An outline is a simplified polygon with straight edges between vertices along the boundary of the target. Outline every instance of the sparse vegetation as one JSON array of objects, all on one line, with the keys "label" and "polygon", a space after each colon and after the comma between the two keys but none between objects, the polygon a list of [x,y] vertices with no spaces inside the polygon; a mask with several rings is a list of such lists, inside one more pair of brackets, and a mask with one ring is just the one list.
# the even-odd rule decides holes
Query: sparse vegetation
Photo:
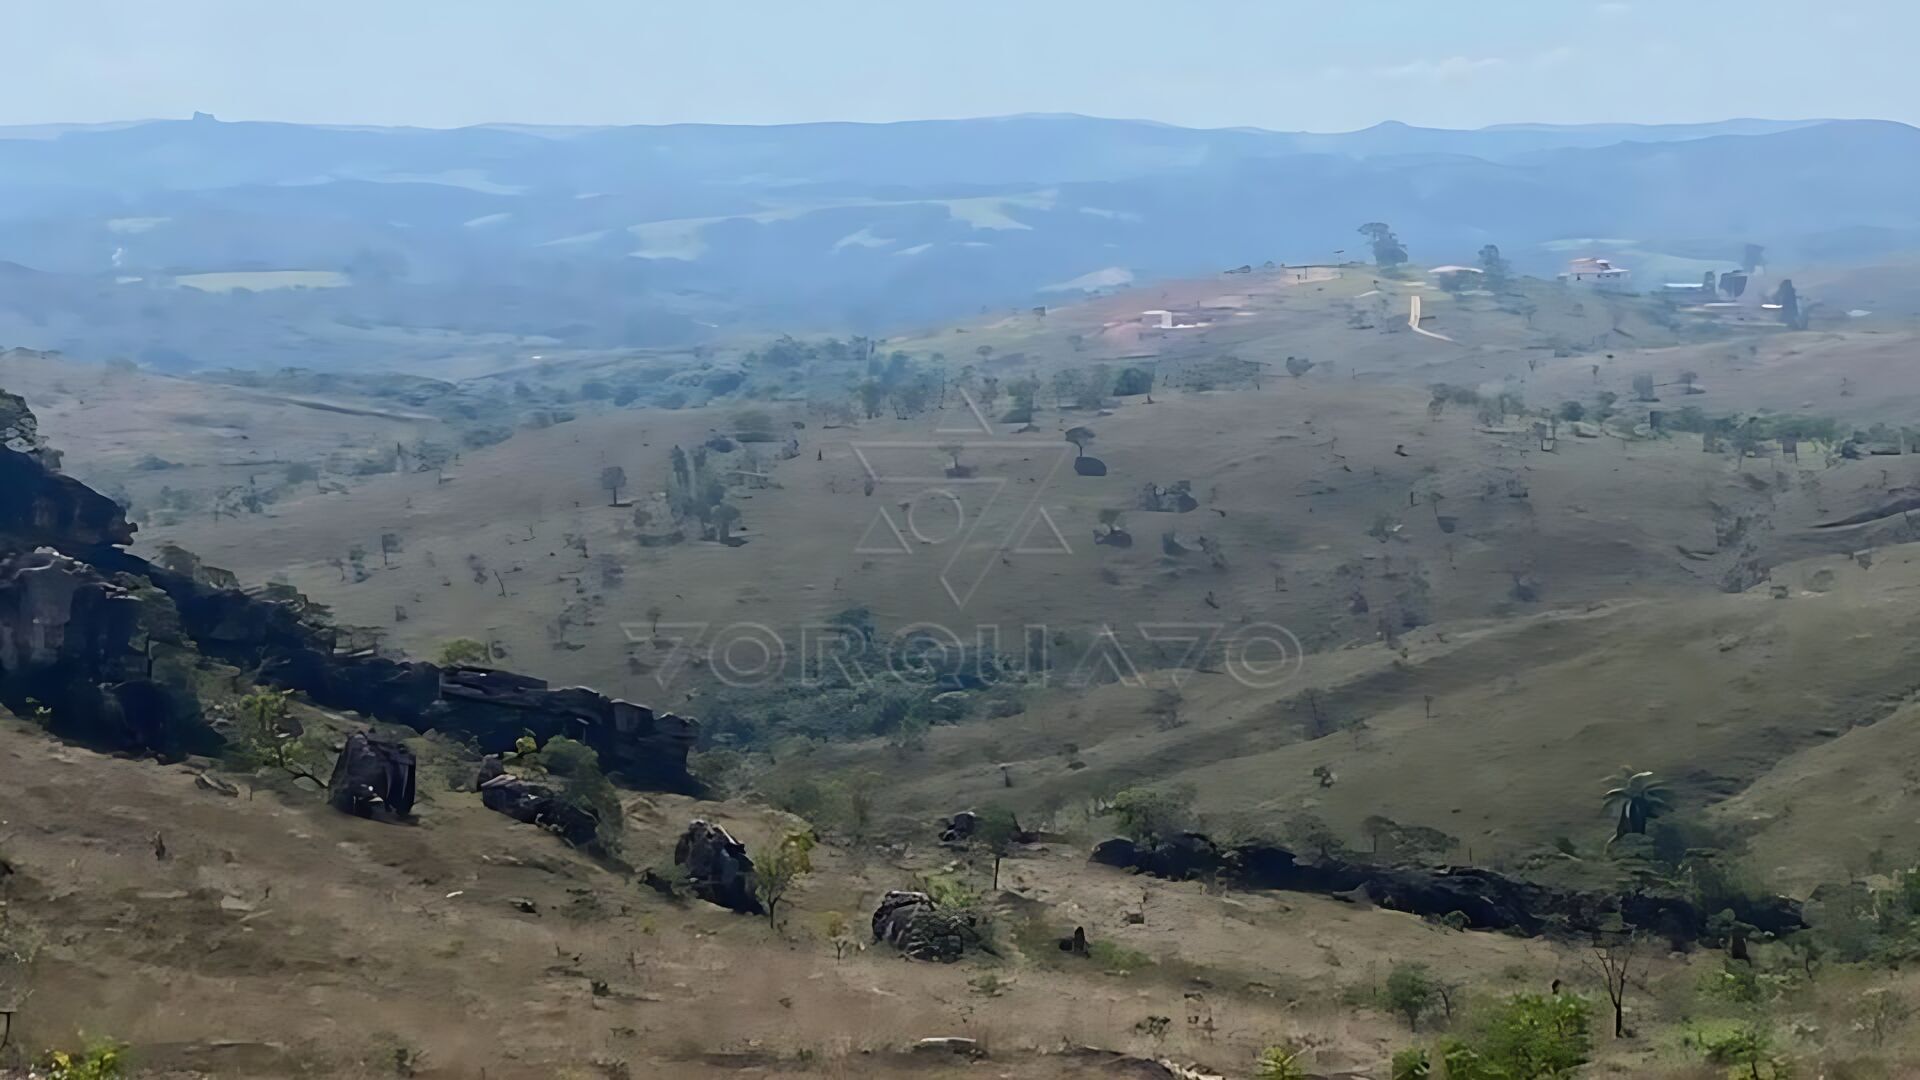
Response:
[{"label": "sparse vegetation", "polygon": [[780,909],[793,888],[802,877],[812,872],[811,854],[818,842],[810,832],[796,831],[788,833],[780,839],[771,856],[762,861],[756,868],[755,890],[769,923],[777,928],[780,924]]}]

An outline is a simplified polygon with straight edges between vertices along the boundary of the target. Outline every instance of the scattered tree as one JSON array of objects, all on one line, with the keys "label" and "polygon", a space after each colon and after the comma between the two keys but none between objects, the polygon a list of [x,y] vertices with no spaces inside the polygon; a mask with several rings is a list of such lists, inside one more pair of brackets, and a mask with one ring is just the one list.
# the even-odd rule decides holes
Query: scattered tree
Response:
[{"label": "scattered tree", "polygon": [[1192,821],[1191,809],[1195,794],[1192,788],[1181,785],[1168,788],[1133,787],[1123,790],[1114,796],[1110,804],[1110,811],[1123,834],[1139,843],[1154,843],[1169,839],[1188,828]]},{"label": "scattered tree", "polygon": [[1024,834],[1013,812],[1003,807],[991,807],[980,814],[976,823],[974,837],[979,846],[992,860],[991,888],[998,891],[1001,863]]},{"label": "scattered tree", "polygon": [[1117,396],[1134,396],[1151,393],[1155,376],[1150,370],[1139,367],[1128,367],[1121,370],[1115,378],[1112,392]]},{"label": "scattered tree", "polygon": [[616,465],[610,465],[602,469],[600,476],[600,486],[607,491],[611,505],[618,505],[620,492],[627,484],[627,477],[622,466]]},{"label": "scattered tree", "polygon": [[1391,270],[1405,263],[1408,255],[1406,250],[1388,224],[1381,222],[1369,222],[1359,227],[1357,231],[1368,238],[1376,265],[1383,270]]},{"label": "scattered tree", "polygon": [[777,928],[779,909],[798,879],[812,871],[811,852],[818,843],[810,831],[794,831],[786,834],[778,844],[773,855],[755,869],[755,890],[770,923]]},{"label": "scattered tree", "polygon": [[1388,1009],[1406,1019],[1411,1030],[1418,1032],[1419,1019],[1436,1006],[1440,997],[1436,983],[1425,964],[1416,963],[1396,963],[1390,971],[1384,989],[1383,1000]]},{"label": "scattered tree", "polygon": [[1511,283],[1511,267],[1496,245],[1488,244],[1480,249],[1478,256],[1479,265],[1483,272],[1483,279],[1489,289],[1497,292]]},{"label": "scattered tree", "polygon": [[1613,1031],[1615,1039],[1624,1037],[1624,998],[1631,977],[1638,937],[1632,929],[1623,927],[1603,931],[1596,935],[1592,945],[1593,956],[1589,963],[1602,977],[1614,1016]]}]

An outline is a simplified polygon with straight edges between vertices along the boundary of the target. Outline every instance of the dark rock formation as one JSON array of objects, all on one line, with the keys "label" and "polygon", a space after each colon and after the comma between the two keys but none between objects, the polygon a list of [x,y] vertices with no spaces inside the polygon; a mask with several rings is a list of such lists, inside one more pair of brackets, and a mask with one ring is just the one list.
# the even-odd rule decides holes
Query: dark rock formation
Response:
[{"label": "dark rock formation", "polygon": [[[1462,917],[1469,928],[1531,934],[1596,931],[1616,915],[1626,925],[1684,944],[1706,938],[1709,914],[1682,896],[1654,892],[1598,893],[1560,890],[1473,867],[1381,867],[1335,859],[1303,863],[1290,851],[1273,845],[1249,844],[1223,849],[1202,834],[1187,833],[1158,844],[1140,845],[1125,839],[1107,840],[1094,849],[1092,861],[1176,880],[1216,877],[1242,887],[1278,889],[1365,900],[1386,908],[1435,918]],[[1736,905],[1734,912],[1741,921],[1778,936],[1806,927],[1799,903],[1783,896]]]},{"label": "dark rock formation", "polygon": [[756,894],[754,866],[745,846],[719,825],[696,819],[688,827],[676,844],[674,855],[675,866],[683,869],[696,895],[702,900],[745,914],[763,914],[764,910]]},{"label": "dark rock formation", "polygon": [[960,959],[968,948],[983,945],[974,913],[942,908],[926,892],[888,891],[874,912],[872,925],[875,942],[885,942],[899,949],[909,958],[951,963]]},{"label": "dark rock formation", "polygon": [[134,527],[126,521],[119,504],[74,479],[51,471],[33,455],[0,448],[0,535],[22,548],[48,546],[75,554],[91,548],[132,543]]},{"label": "dark rock formation", "polygon": [[483,782],[480,787],[483,804],[489,809],[505,814],[519,821],[544,828],[558,835],[575,847],[592,848],[598,841],[599,820],[590,810],[564,798],[550,787],[525,780],[510,773],[503,772]]},{"label": "dark rock formation", "polygon": [[328,783],[329,802],[338,810],[364,817],[391,815],[400,818],[409,817],[415,798],[416,765],[412,751],[400,743],[376,739],[369,733],[356,733],[349,736],[337,759]]},{"label": "dark rock formation", "polygon": [[141,750],[171,758],[216,749],[220,739],[201,720],[197,704],[184,694],[146,679],[146,662],[133,643],[139,628],[140,602],[127,587],[106,579],[88,565],[47,548],[10,555],[0,552],[0,703],[25,716],[41,715],[53,733],[106,751]]},{"label": "dark rock formation", "polygon": [[962,843],[972,838],[979,826],[979,816],[973,810],[959,812],[942,822],[942,829],[939,839],[944,843]]},{"label": "dark rock formation", "polygon": [[[483,751],[505,751],[527,732],[542,740],[562,734],[593,747],[609,775],[641,788],[698,793],[685,761],[697,733],[693,721],[579,688],[555,689],[536,679],[477,668],[441,668],[340,649],[341,631],[315,619],[302,598],[288,590],[258,596],[229,587],[213,574],[190,575],[165,569],[120,549],[134,534],[115,503],[77,481],[51,472],[34,456],[0,448],[0,573],[0,701],[18,709],[28,696],[46,704],[60,721],[120,749],[167,753],[203,745],[209,736],[191,703],[175,703],[165,715],[150,712],[166,696],[153,687],[117,689],[146,673],[130,646],[140,603],[119,580],[153,585],[172,601],[185,642],[205,655],[250,672],[263,684],[300,691],[321,705],[416,728],[454,731],[473,739]],[[44,545],[60,555],[34,553]]]}]

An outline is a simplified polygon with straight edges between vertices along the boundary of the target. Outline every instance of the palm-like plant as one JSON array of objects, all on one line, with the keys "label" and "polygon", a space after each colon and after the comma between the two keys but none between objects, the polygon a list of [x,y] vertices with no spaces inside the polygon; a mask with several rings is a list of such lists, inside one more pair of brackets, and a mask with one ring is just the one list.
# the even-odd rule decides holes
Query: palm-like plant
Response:
[{"label": "palm-like plant", "polygon": [[1616,820],[1614,840],[1629,834],[1645,834],[1648,822],[1671,808],[1670,791],[1648,771],[1636,771],[1629,767],[1623,767],[1619,774],[1609,781],[1613,785],[1604,795],[1604,805]]}]

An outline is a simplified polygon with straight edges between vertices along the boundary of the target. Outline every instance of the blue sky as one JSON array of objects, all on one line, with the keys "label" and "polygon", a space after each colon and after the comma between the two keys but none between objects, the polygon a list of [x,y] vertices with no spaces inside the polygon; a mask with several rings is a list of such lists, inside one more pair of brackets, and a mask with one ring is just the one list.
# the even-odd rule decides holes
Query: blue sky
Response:
[{"label": "blue sky", "polygon": [[1920,118],[1920,81],[1907,71],[1920,23],[1914,0],[1216,0],[492,0],[0,0],[0,124],[99,121],[212,112],[224,119],[452,126],[484,122],[581,123],[872,121],[1050,111],[1144,118],[1195,126],[1247,125],[1288,130],[1346,130],[1389,119],[1434,126],[1477,126],[1497,122],[1697,121],[1735,116]]}]

